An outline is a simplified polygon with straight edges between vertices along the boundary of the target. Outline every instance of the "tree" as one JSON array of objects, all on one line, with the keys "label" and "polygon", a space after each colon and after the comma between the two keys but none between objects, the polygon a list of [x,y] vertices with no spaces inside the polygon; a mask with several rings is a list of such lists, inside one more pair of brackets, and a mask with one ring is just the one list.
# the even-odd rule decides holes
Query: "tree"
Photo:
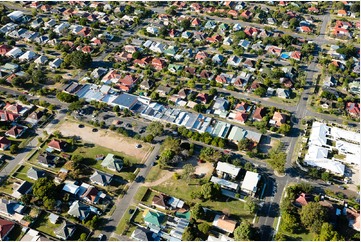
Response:
[{"label": "tree", "polygon": [[253,143],[250,139],[246,138],[243,139],[238,142],[238,150],[242,151],[245,150],[249,150],[249,148]]},{"label": "tree", "polygon": [[213,88],[212,87],[209,91],[209,94],[213,96],[217,95],[218,91],[217,93],[217,89]]},{"label": "tree", "polygon": [[181,21],[180,26],[185,30],[187,30],[190,26],[190,20],[189,19],[185,19]]},{"label": "tree", "polygon": [[252,226],[247,220],[243,220],[239,226],[234,230],[234,237],[236,241],[248,241],[252,239],[253,235],[253,230]]},{"label": "tree", "polygon": [[330,179],[330,173],[326,172],[323,172],[321,175],[321,179],[325,181],[329,181]]},{"label": "tree", "polygon": [[164,128],[163,124],[158,121],[154,122],[151,123],[151,124],[147,126],[146,131],[147,133],[152,135],[154,136],[158,136],[162,134],[164,129]]},{"label": "tree", "polygon": [[291,129],[291,126],[288,124],[282,124],[279,129],[279,130],[281,133],[286,135],[287,134],[288,134]]},{"label": "tree", "polygon": [[319,233],[321,229],[322,225],[326,218],[326,213],[325,208],[320,205],[319,203],[313,202],[309,202],[308,204],[302,207],[300,214],[301,221],[304,226],[308,228],[311,232],[315,233]]},{"label": "tree", "polygon": [[281,151],[280,147],[274,147],[276,148],[272,148],[269,152],[270,160],[269,158],[269,163],[274,170],[280,173],[284,173],[285,169],[286,157],[287,157],[286,153]]},{"label": "tree", "polygon": [[92,219],[87,221],[86,224],[86,226],[90,227],[91,229],[98,228],[98,225],[100,221],[100,219],[96,214]]},{"label": "tree", "polygon": [[201,205],[202,204],[197,203],[196,206],[195,204],[191,210],[192,217],[196,220],[200,219],[204,217],[204,211]]},{"label": "tree", "polygon": [[192,232],[190,227],[187,227],[184,232],[182,236],[182,241],[193,241],[194,239],[194,234]]},{"label": "tree", "polygon": [[202,104],[196,104],[193,108],[193,110],[199,113],[204,113],[206,109],[206,106]]},{"label": "tree", "polygon": [[87,234],[86,233],[82,233],[80,236],[79,241],[86,241],[87,237]]},{"label": "tree", "polygon": [[74,96],[70,94],[62,92],[58,92],[56,95],[56,96],[60,101],[68,103],[74,102],[78,100],[78,97],[76,96]]},{"label": "tree", "polygon": [[219,194],[220,190],[219,185],[217,184],[211,183],[213,182],[209,182],[204,184],[201,186],[201,191],[202,197],[206,200],[210,199],[213,200]]},{"label": "tree", "polygon": [[251,197],[247,196],[245,199],[245,203],[244,204],[245,208],[249,210],[251,214],[255,214],[257,212],[258,206],[258,205],[255,200]]},{"label": "tree", "polygon": [[214,149],[210,147],[204,147],[200,152],[199,158],[204,161],[211,162],[215,162],[219,160],[222,156],[220,152],[219,151]]},{"label": "tree", "polygon": [[254,94],[261,97],[265,96],[265,95],[267,91],[264,87],[258,87],[254,92]]},{"label": "tree", "polygon": [[180,147],[181,141],[182,140],[171,137],[168,136],[164,141],[162,145],[162,150],[169,150],[173,151],[176,154],[180,154],[181,150]]},{"label": "tree", "polygon": [[360,12],[360,3],[358,2],[353,2],[350,8],[351,12],[358,13]]},{"label": "tree", "polygon": [[[92,62],[92,59],[90,54],[88,53],[84,53],[81,51],[75,51],[73,52],[67,56],[69,64],[77,68],[84,69],[89,66]],[[64,61],[65,63],[65,58]]]},{"label": "tree", "polygon": [[24,194],[23,196],[22,194],[20,201],[26,205],[29,205],[31,201],[32,196],[30,195],[32,194]]},{"label": "tree", "polygon": [[163,168],[167,167],[169,162],[175,155],[175,153],[171,150],[164,150],[161,154],[159,160],[159,164],[161,168]]},{"label": "tree", "polygon": [[17,153],[19,149],[17,144],[12,144],[10,147],[10,153],[12,154],[16,154]]},{"label": "tree", "polygon": [[39,199],[45,200],[45,198],[52,198],[54,195],[54,187],[56,187],[54,181],[46,177],[44,178],[40,178],[34,183],[33,188],[33,195]]},{"label": "tree", "polygon": [[158,93],[154,91],[154,93],[153,91],[149,97],[153,100],[155,100],[159,99],[159,94]]},{"label": "tree", "polygon": [[210,225],[209,224],[204,222],[204,223],[199,224],[198,226],[198,230],[206,236],[206,234],[207,236],[210,228]]},{"label": "tree", "polygon": [[286,232],[294,233],[299,226],[299,222],[296,217],[295,215],[288,213],[283,213],[282,216],[282,221],[281,226],[283,231],[288,231]]},{"label": "tree", "polygon": [[56,203],[55,199],[51,198],[46,198],[44,201],[44,207],[49,210],[53,210],[56,204]]},{"label": "tree", "polygon": [[317,239],[321,241],[336,241],[340,240],[338,238],[340,237],[338,233],[330,223],[325,222],[325,223],[322,224],[321,230],[319,235]]},{"label": "tree", "polygon": [[182,179],[186,179],[184,180],[189,181],[191,177],[195,171],[195,167],[191,164],[187,164],[183,166],[183,167]]}]

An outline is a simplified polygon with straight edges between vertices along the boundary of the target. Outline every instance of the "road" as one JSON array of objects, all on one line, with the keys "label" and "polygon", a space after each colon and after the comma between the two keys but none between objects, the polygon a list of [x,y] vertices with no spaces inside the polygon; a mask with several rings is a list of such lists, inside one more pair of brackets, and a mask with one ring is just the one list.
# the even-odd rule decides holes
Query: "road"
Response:
[{"label": "road", "polygon": [[149,172],[152,167],[152,163],[155,161],[155,157],[159,154],[160,149],[160,145],[159,143],[154,146],[153,152],[149,156],[145,163],[145,167],[141,168],[139,173],[136,179],[131,183],[129,188],[127,192],[122,199],[118,200],[114,206],[116,206],[116,209],[103,228],[103,233],[108,240],[112,237],[112,234],[115,230],[119,222],[124,215],[128,210],[130,204],[132,204],[133,199],[139,188],[141,186]]}]

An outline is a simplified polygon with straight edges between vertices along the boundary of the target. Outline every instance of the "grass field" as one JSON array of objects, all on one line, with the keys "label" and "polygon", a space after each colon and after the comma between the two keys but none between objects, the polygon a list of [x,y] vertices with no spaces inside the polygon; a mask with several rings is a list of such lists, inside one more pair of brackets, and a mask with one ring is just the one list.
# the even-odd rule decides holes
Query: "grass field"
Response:
[{"label": "grass field", "polygon": [[49,213],[45,212],[42,212],[35,222],[33,226],[33,228],[42,232],[50,235],[54,237],[55,237],[55,235],[54,230],[58,228],[61,224],[59,221],[57,224],[54,224],[50,223],[49,218],[48,220]]},{"label": "grass field", "polygon": [[[199,199],[193,199],[190,193],[200,191],[201,187],[199,183],[200,180],[192,179],[188,182],[182,179],[176,180],[172,178],[160,185],[153,187],[156,190],[164,193],[168,195],[176,197],[185,201],[189,204],[194,203],[200,203],[204,206],[213,210],[217,211],[230,213],[236,217],[246,219],[252,221],[253,217],[248,210],[244,208],[244,203],[241,201],[228,198],[223,196],[217,201],[211,201],[209,200],[204,202]],[[206,177],[202,179],[208,180],[209,178]]]},{"label": "grass field", "polygon": [[[124,215],[124,216],[120,221],[117,226],[115,233],[116,231],[116,233],[121,235],[124,231],[125,227],[130,224],[130,220],[131,214],[128,213],[130,212],[126,212]],[[137,208],[134,206],[130,206],[129,209],[132,209],[133,211]]]},{"label": "grass field", "polygon": [[29,165],[23,165],[21,166],[20,166],[18,170],[13,174],[13,176],[19,179],[33,183],[34,183],[34,180],[30,179],[27,175],[28,170],[32,167],[28,166]]}]

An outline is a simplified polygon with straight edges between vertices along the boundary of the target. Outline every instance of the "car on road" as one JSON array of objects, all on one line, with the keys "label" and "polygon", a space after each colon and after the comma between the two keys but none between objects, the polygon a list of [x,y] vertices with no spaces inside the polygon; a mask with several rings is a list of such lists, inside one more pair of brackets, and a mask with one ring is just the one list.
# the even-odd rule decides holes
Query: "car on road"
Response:
[{"label": "car on road", "polygon": [[338,186],[338,188],[342,190],[346,190],[347,189],[343,186]]},{"label": "car on road", "polygon": [[128,123],[125,125],[125,127],[130,128],[132,128],[132,125]]},{"label": "car on road", "polygon": [[102,241],[104,238],[105,237],[104,234],[100,234],[98,237],[98,241]]},{"label": "car on road", "polygon": [[99,130],[95,128],[94,129],[93,127],[92,132],[97,132]]},{"label": "car on road", "polygon": [[158,160],[160,157],[158,154],[155,158],[155,160]]}]

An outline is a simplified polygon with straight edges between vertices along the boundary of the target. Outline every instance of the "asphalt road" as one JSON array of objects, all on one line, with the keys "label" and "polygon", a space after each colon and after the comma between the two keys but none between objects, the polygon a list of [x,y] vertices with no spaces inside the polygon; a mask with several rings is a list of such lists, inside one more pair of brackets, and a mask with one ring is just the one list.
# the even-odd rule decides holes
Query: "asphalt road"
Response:
[{"label": "asphalt road", "polygon": [[160,148],[160,144],[156,144],[152,152],[147,159],[143,168],[140,168],[140,171],[134,182],[132,182],[127,192],[122,199],[115,203],[116,208],[114,212],[111,217],[107,221],[103,228],[103,234],[109,239],[116,228],[119,222],[124,215],[128,210],[130,204],[132,204],[133,198],[137,192],[139,187],[143,184],[145,179],[149,172],[152,167],[152,163],[155,161],[155,157],[159,154]]}]

